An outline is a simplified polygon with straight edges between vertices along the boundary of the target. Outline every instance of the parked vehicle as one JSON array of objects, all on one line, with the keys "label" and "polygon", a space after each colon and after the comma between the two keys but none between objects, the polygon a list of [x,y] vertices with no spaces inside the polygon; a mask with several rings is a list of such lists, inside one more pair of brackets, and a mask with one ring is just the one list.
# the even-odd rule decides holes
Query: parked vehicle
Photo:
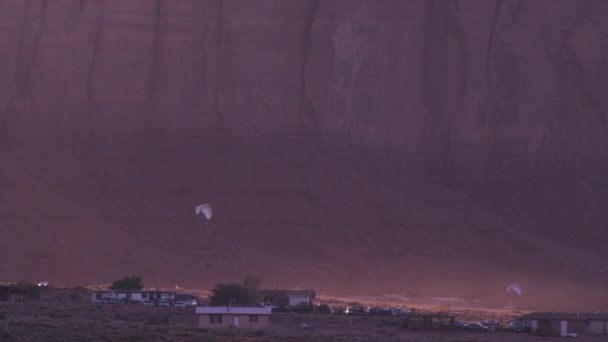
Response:
[{"label": "parked vehicle", "polygon": [[522,332],[526,331],[526,327],[524,325],[513,322],[504,328],[505,331],[518,332]]},{"label": "parked vehicle", "polygon": [[125,298],[110,298],[110,303],[115,304],[125,304],[127,303],[127,299]]},{"label": "parked vehicle", "polygon": [[374,307],[370,307],[366,310],[369,315],[382,316],[391,316],[391,309],[389,308]]},{"label": "parked vehicle", "polygon": [[155,306],[155,302],[156,301],[152,300],[146,299],[148,300],[143,300],[142,303],[143,306]]},{"label": "parked vehicle", "polygon": [[460,329],[464,329],[467,325],[467,323],[459,321],[454,321],[452,325],[455,328]]},{"label": "parked vehicle", "polygon": [[104,304],[110,304],[112,302],[112,298],[108,297],[103,297],[97,301],[99,302],[97,303]]},{"label": "parked vehicle", "polygon": [[288,313],[292,311],[290,307],[285,306],[281,306],[279,307],[275,307],[271,309],[271,312],[282,313]]},{"label": "parked vehicle", "polygon": [[390,308],[392,317],[393,316],[403,316],[407,314],[407,310],[403,308]]},{"label": "parked vehicle", "polygon": [[278,308],[278,306],[273,304],[269,302],[263,302],[265,303],[260,303],[260,307],[269,307],[275,309],[273,308]]},{"label": "parked vehicle", "polygon": [[196,306],[198,305],[197,301],[193,298],[189,299],[187,299],[183,301],[185,305],[191,307]]},{"label": "parked vehicle", "polygon": [[174,305],[176,307],[184,307],[185,309],[186,305],[183,301],[176,301]]},{"label": "parked vehicle", "polygon": [[345,314],[352,315],[365,315],[366,313],[366,312],[365,308],[361,307],[347,307],[345,311]]},{"label": "parked vehicle", "polygon": [[170,306],[170,302],[167,300],[161,300],[158,302],[158,306],[161,307],[168,307]]},{"label": "parked vehicle", "polygon": [[481,324],[477,323],[469,323],[463,328],[466,330],[471,331],[484,332],[488,332],[489,330],[489,328]]}]

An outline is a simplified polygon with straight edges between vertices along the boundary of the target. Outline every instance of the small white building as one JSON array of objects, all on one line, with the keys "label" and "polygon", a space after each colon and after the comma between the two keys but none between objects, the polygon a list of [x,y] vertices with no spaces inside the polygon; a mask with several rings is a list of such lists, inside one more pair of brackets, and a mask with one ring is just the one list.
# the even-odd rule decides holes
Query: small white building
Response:
[{"label": "small white building", "polygon": [[551,312],[539,312],[529,313],[521,316],[516,320],[517,324],[527,330],[547,335],[552,335],[567,336],[571,334],[608,335],[608,313],[600,313],[599,311],[595,313],[573,313]]},{"label": "small white building", "polygon": [[585,331],[587,334],[604,335],[608,335],[608,313],[605,312],[603,313],[596,312],[595,314],[589,314],[587,317],[587,327]]},{"label": "small white building", "polygon": [[174,301],[176,296],[175,292],[167,291],[156,291],[134,290],[103,290],[99,291],[95,291],[91,293],[91,301],[94,303],[98,303],[101,299],[105,297],[110,298],[123,299],[130,303],[133,302],[140,302],[147,299],[154,300],[165,300]]},{"label": "small white building", "polygon": [[268,307],[233,307],[229,306],[209,307],[198,306],[195,311],[198,317],[198,328],[217,328],[221,329],[236,328],[255,329],[264,328],[268,326],[272,308]]},{"label": "small white building", "polygon": [[293,307],[299,305],[303,303],[306,305],[312,305],[316,295],[314,290],[280,290],[276,289],[274,290],[259,290],[264,302],[268,302],[280,307]]},{"label": "small white building", "polygon": [[315,294],[314,291],[304,290],[291,290],[287,292],[287,295],[289,299],[289,306],[296,306],[302,303],[306,304],[307,305],[311,305],[314,298],[315,298]]}]

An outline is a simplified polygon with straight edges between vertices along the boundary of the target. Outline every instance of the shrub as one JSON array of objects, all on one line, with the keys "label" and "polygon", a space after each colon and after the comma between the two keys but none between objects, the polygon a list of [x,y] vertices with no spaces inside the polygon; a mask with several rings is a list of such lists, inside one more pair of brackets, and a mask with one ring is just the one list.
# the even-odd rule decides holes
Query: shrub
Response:
[{"label": "shrub", "polygon": [[330,314],[331,312],[331,308],[326,304],[319,304],[316,308],[316,312],[322,314]]},{"label": "shrub", "polygon": [[311,313],[313,310],[312,306],[311,306],[307,303],[300,303],[293,308],[293,312],[307,314],[307,313]]}]

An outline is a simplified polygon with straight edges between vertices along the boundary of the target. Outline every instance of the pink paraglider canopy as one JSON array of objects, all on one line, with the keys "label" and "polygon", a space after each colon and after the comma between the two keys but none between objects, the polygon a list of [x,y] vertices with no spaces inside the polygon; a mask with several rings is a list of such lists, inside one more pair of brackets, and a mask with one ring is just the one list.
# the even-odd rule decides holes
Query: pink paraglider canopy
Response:
[{"label": "pink paraglider canopy", "polygon": [[520,295],[522,294],[522,290],[520,286],[518,284],[514,283],[512,283],[506,288],[507,292],[514,292]]}]

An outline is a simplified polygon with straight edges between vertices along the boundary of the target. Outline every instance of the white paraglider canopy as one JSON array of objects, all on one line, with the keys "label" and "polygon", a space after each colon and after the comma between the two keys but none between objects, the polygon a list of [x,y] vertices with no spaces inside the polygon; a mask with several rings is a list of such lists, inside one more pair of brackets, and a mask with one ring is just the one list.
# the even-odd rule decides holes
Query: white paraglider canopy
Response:
[{"label": "white paraglider canopy", "polygon": [[212,216],[213,212],[211,205],[207,204],[202,204],[200,205],[195,207],[195,211],[196,215],[200,214],[201,213],[205,216],[207,220],[210,220]]},{"label": "white paraglider canopy", "polygon": [[507,292],[514,292],[518,295],[522,295],[522,291],[521,286],[515,283],[511,283],[506,289]]}]

